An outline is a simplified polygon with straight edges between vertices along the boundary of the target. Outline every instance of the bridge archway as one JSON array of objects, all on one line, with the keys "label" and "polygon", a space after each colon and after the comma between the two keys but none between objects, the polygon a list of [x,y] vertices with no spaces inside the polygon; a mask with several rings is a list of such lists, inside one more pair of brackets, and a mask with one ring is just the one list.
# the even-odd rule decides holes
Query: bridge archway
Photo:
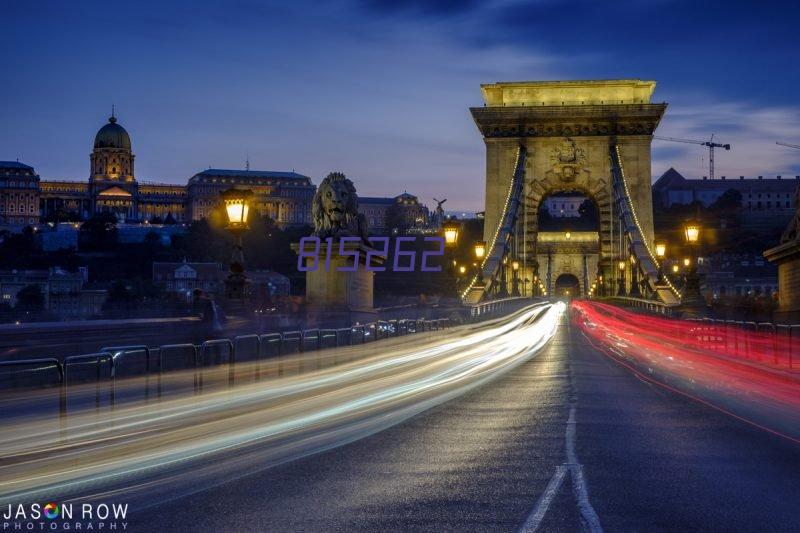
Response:
[{"label": "bridge archway", "polygon": [[573,274],[569,273],[565,273],[558,276],[555,281],[554,286],[553,295],[558,298],[573,298],[582,296],[582,293],[579,279]]},{"label": "bridge archway", "polygon": [[[656,269],[649,249],[653,244],[651,176],[651,146],[652,136],[666,108],[666,104],[649,102],[656,82],[637,80],[597,80],[591,81],[523,82],[483,84],[484,106],[470,109],[486,145],[486,197],[484,236],[488,243],[496,242],[509,208],[510,192],[522,168],[522,187],[510,252],[522,262],[520,276],[545,286],[548,294],[552,293],[556,276],[570,271],[578,276],[583,294],[596,281],[605,280],[604,292],[609,293],[609,280],[617,278],[616,262],[635,254],[637,274],[645,273],[651,282],[656,278]],[[598,212],[598,228],[569,253],[566,244],[539,227],[539,209],[548,196],[563,190],[579,191],[593,200]],[[628,266],[627,278],[633,277],[633,267]],[[558,265],[562,260],[574,263]]]}]

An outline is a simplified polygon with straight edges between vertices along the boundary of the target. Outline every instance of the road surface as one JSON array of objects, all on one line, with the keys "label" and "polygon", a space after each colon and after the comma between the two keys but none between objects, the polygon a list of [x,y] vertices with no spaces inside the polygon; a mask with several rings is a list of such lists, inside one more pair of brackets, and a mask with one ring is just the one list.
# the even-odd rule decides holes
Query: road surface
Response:
[{"label": "road surface", "polygon": [[578,530],[637,531],[800,531],[800,446],[641,379],[589,345],[583,335],[563,318],[553,338],[536,356],[492,382],[373,435],[327,451],[299,459],[176,499],[152,501],[147,509],[131,509],[129,531],[574,531]]}]

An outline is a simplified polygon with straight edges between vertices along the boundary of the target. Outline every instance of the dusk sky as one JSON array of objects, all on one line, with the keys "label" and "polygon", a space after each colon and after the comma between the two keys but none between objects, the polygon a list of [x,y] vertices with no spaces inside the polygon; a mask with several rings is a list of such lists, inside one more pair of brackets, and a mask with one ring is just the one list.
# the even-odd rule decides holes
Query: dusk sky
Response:
[{"label": "dusk sky", "polygon": [[[34,166],[43,179],[86,180],[94,135],[116,105],[118,120],[131,133],[138,180],[182,183],[204,168],[243,168],[248,155],[252,170],[296,170],[317,182],[332,169],[352,177],[361,195],[390,196],[409,190],[431,207],[432,197],[449,198],[448,208],[478,210],[483,206],[484,147],[467,108],[482,105],[479,83],[499,81],[624,78],[656,79],[655,100],[671,104],[657,134],[702,139],[711,135],[734,146],[717,157],[717,175],[800,175],[800,151],[776,146],[775,141],[800,144],[800,115],[797,29],[800,13],[796,3],[617,0],[612,2],[503,1],[313,2],[21,2],[3,1],[3,24],[0,40],[3,80],[0,84],[0,160],[19,160]],[[690,178],[707,173],[706,149],[691,145],[654,142],[653,179],[671,165]]]}]

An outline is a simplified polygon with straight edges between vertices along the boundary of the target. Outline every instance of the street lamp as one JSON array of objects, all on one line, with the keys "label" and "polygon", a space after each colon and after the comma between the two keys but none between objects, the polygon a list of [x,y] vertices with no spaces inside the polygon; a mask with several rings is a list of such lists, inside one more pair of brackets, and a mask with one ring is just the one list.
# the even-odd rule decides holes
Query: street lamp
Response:
[{"label": "street lamp", "polygon": [[626,295],[625,286],[625,279],[624,275],[626,266],[625,261],[621,260],[618,263],[619,276],[618,279],[618,287],[617,296],[623,297]]},{"label": "street lamp", "polygon": [[484,280],[483,279],[482,266],[481,264],[486,252],[486,241],[476,241],[473,247],[474,255],[477,260],[478,278],[478,283],[483,284]]},{"label": "street lamp", "polygon": [[684,230],[685,234],[686,242],[691,245],[694,245],[698,243],[700,234],[700,224],[696,221],[693,220],[686,223]]},{"label": "street lamp", "polygon": [[461,225],[457,220],[449,220],[444,222],[442,228],[446,246],[454,246],[457,244],[460,231]]},{"label": "street lamp", "polygon": [[519,271],[520,264],[518,260],[514,260],[512,263],[512,296],[516,297],[520,296],[518,271]]},{"label": "street lamp", "polygon": [[476,241],[474,245],[474,252],[476,259],[481,260],[484,258],[486,251],[486,241]]},{"label": "street lamp", "polygon": [[692,251],[692,257],[684,259],[684,264],[688,269],[686,275],[685,287],[682,296],[681,305],[684,309],[684,314],[690,316],[697,316],[702,315],[705,307],[705,301],[700,291],[700,282],[697,270],[698,254],[701,232],[701,227],[698,221],[694,220],[686,221],[684,231],[686,242]]},{"label": "street lamp", "polygon": [[666,242],[662,241],[657,241],[655,244],[656,254],[658,261],[659,265],[658,270],[658,283],[664,283],[664,262],[666,254]]},{"label": "street lamp", "polygon": [[251,190],[231,188],[220,193],[220,197],[224,203],[228,220],[227,228],[232,234],[234,238],[234,245],[229,267],[229,274],[225,281],[227,297],[231,299],[243,299],[245,295],[245,289],[247,281],[244,271],[244,261],[242,239],[242,233],[248,229],[249,202],[253,195]]},{"label": "street lamp", "polygon": [[630,297],[641,297],[641,292],[639,288],[639,283],[637,266],[637,261],[635,256],[631,254],[630,258],[631,266],[631,276]]}]

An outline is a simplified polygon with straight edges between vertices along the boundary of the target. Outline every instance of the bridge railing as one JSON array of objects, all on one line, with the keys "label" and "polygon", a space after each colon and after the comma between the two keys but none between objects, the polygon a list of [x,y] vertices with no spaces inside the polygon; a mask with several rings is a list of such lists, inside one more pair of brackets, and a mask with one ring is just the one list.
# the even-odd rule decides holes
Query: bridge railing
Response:
[{"label": "bridge railing", "polygon": [[653,313],[669,317],[677,316],[676,309],[679,307],[675,304],[669,304],[659,301],[641,298],[629,297],[613,296],[611,297],[597,298],[598,300],[605,301],[627,307],[644,310]]},{"label": "bridge railing", "polygon": [[486,301],[470,306],[470,316],[472,320],[480,320],[514,311],[528,305],[536,303],[545,303],[547,300],[543,298],[517,297],[506,298]]},{"label": "bridge railing", "polygon": [[487,242],[488,248],[482,261],[479,266],[484,283],[480,283],[477,275],[472,278],[461,295],[462,300],[470,305],[480,302],[487,294],[491,294],[496,288],[498,274],[504,266],[503,259],[508,252],[517,219],[523,188],[525,172],[525,164],[527,151],[525,145],[520,145],[517,150],[516,163],[509,184],[505,201],[493,235]]},{"label": "bridge railing", "polygon": [[[609,154],[614,197],[630,250],[635,257],[637,271],[641,273],[647,287],[662,300],[669,304],[677,304],[680,299],[680,293],[674,285],[667,279],[659,280],[659,262],[641,226],[635,206],[631,200],[627,180],[621,158],[618,145],[611,145]],[[662,282],[666,283],[665,287],[658,285]]]},{"label": "bridge railing", "polygon": [[[655,301],[637,298],[623,297],[607,297],[598,300],[630,308],[636,308],[673,319],[667,323],[676,325],[675,333],[685,341],[690,341],[701,348],[776,368],[788,369],[794,371],[800,367],[800,324],[787,324],[766,322],[740,321],[709,318],[681,318],[677,306],[672,306]],[[681,324],[689,324],[691,327],[682,327]]]},{"label": "bridge railing", "polygon": [[768,364],[774,367],[794,370],[800,367],[800,363],[797,359],[800,354],[800,324],[785,324],[765,322],[740,321],[706,318],[690,318],[686,321],[695,325],[693,333],[710,347],[719,351],[735,353],[755,362]]},{"label": "bridge railing", "polygon": [[[43,358],[0,362],[0,419],[7,419],[22,413],[43,412],[55,408],[61,431],[65,431],[68,414],[75,409],[90,407],[113,410],[116,405],[150,401],[188,390],[200,395],[205,390],[231,387],[238,383],[261,381],[267,377],[304,372],[325,364],[337,364],[345,361],[335,349],[404,336],[443,331],[457,324],[449,318],[392,320],[353,325],[349,328],[309,330],[258,335],[242,335],[227,339],[215,339],[196,344],[168,344],[155,347],[137,346],[106,346],[96,353],[66,357],[63,361],[56,358]],[[477,319],[485,319],[510,309],[516,298],[479,305],[472,309]],[[120,378],[142,378],[142,387],[124,387],[117,392]],[[94,387],[94,393],[73,399],[75,386]],[[217,373],[210,373],[211,368],[225,366],[229,369],[222,380]],[[286,366],[289,356],[294,363],[291,369]],[[325,350],[329,351],[323,358],[320,354]]]}]

